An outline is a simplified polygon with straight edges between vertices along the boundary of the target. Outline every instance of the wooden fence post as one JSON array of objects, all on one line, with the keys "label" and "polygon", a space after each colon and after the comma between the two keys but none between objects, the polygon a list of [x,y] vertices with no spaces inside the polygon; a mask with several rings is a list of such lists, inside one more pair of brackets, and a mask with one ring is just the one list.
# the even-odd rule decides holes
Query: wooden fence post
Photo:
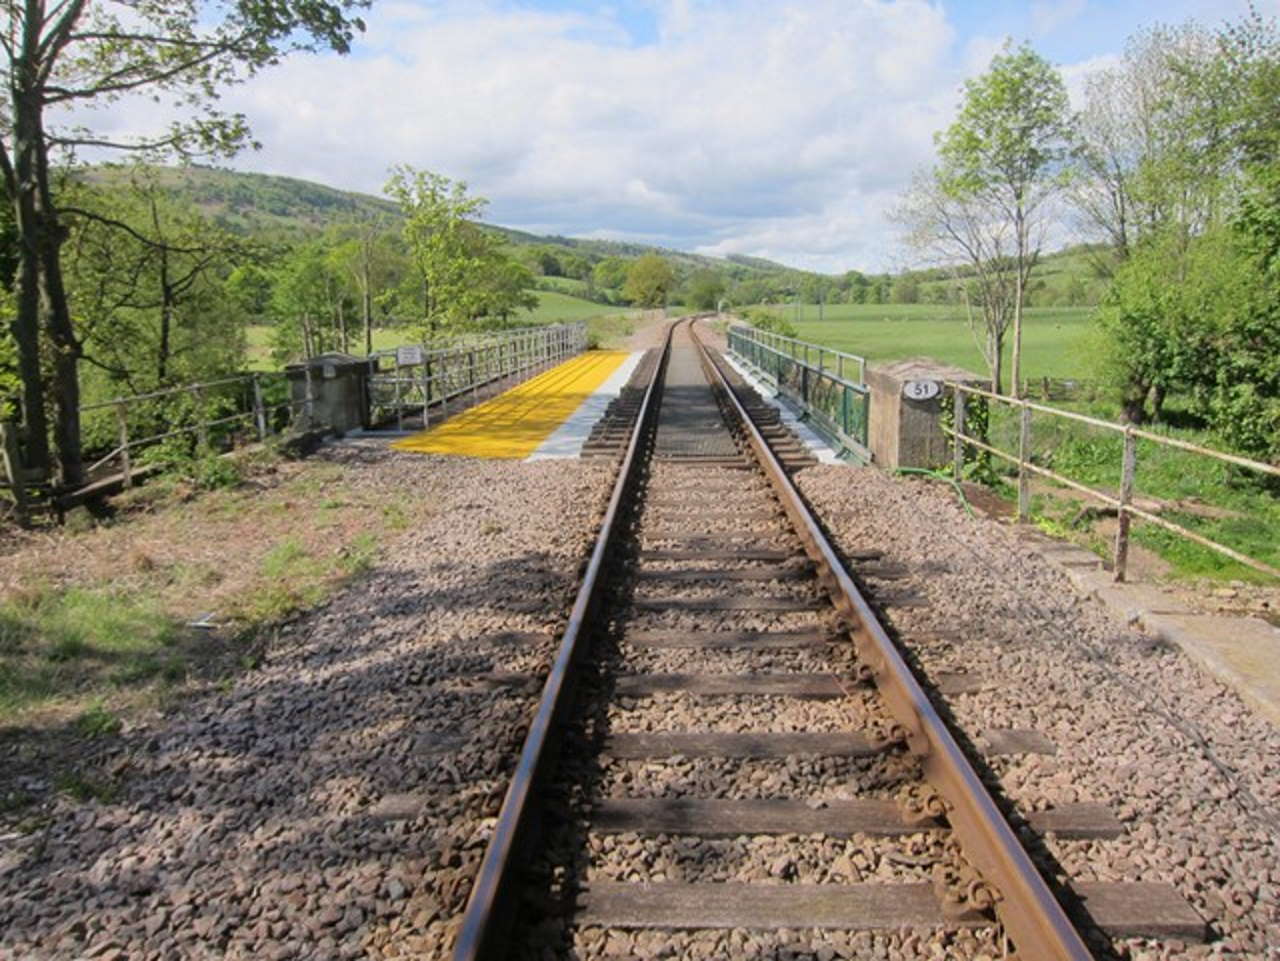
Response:
[{"label": "wooden fence post", "polygon": [[1030,494],[1029,490],[1030,472],[1026,469],[1030,454],[1031,409],[1024,400],[1021,405],[1020,429],[1019,433],[1018,516],[1019,523],[1028,523],[1030,514]]},{"label": "wooden fence post", "polygon": [[965,457],[965,447],[962,437],[966,432],[967,396],[963,390],[957,385],[953,393],[953,416],[954,439],[953,462],[953,476],[956,481],[962,480]]},{"label": "wooden fence post", "polygon": [[267,434],[265,410],[262,390],[259,373],[254,373],[252,379],[254,415],[259,441],[264,441]]},{"label": "wooden fence post", "polygon": [[123,488],[127,490],[133,486],[131,466],[131,456],[129,446],[129,436],[127,416],[127,404],[122,401],[115,404],[118,424],[118,440],[121,453]]},{"label": "wooden fence post", "polygon": [[204,417],[204,399],[203,390],[198,386],[194,386],[191,390],[196,410],[196,431],[198,444],[200,448],[207,450],[209,446],[209,439],[207,427]]},{"label": "wooden fence post", "polygon": [[1125,431],[1118,513],[1118,524],[1114,552],[1114,572],[1116,582],[1123,582],[1126,576],[1130,526],[1131,519],[1127,508],[1132,498],[1136,469],[1136,437],[1132,425],[1127,425]]}]

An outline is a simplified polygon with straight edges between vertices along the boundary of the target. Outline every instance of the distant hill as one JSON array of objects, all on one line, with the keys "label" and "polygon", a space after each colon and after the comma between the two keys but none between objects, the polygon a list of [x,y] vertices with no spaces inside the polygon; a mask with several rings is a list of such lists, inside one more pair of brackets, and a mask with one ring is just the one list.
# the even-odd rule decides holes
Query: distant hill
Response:
[{"label": "distant hill", "polygon": [[[236,232],[305,235],[342,220],[384,217],[397,222],[400,218],[399,207],[387,199],[289,177],[234,171],[200,165],[157,168],[160,183],[176,196],[194,204],[219,225]],[[539,235],[487,223],[514,245],[541,245],[568,248],[594,261],[612,256],[628,258],[655,251],[687,269],[711,268],[739,278],[751,275],[799,275],[803,272],[760,258],[736,256],[721,258],[631,242]],[[128,168],[105,166],[92,168],[85,175],[90,182],[108,185],[126,180]]]},{"label": "distant hill", "polygon": [[[193,165],[156,168],[161,183],[178,197],[196,205],[210,218],[232,232],[288,238],[303,238],[339,221],[380,217],[396,224],[401,216],[397,206],[385,198],[336,188],[295,178]],[[762,258],[732,254],[723,258],[625,241],[539,235],[503,226],[484,224],[515,246],[534,245],[570,250],[594,263],[608,257],[632,258],[653,251],[669,259],[682,274],[709,268],[737,281],[763,281],[772,292],[804,288],[806,279],[816,275]],[[1032,279],[1028,302],[1035,306],[1096,304],[1106,286],[1106,251],[1080,246],[1044,255]],[[895,290],[892,300],[899,302],[934,302],[945,295],[947,271],[937,269],[907,270],[887,277]],[[111,184],[128,178],[128,168],[105,166],[92,168],[85,175],[92,183]]]}]

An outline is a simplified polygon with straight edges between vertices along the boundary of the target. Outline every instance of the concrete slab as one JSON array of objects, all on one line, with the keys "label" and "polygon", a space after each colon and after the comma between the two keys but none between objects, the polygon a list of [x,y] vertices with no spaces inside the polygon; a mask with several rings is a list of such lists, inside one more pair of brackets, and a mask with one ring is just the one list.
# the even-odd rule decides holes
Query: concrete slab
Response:
[{"label": "concrete slab", "polygon": [[1142,619],[1148,632],[1176,645],[1208,672],[1238,692],[1241,697],[1280,728],[1280,630],[1259,618],[1200,614],[1152,612]]},{"label": "concrete slab", "polygon": [[1202,669],[1237,692],[1243,700],[1280,729],[1280,629],[1256,617],[1200,613],[1184,602],[1147,583],[1115,583],[1113,574],[1079,556],[1090,552],[1038,535],[1022,538],[1046,560],[1057,565],[1084,595],[1094,597],[1107,607],[1150,635],[1176,646]]}]

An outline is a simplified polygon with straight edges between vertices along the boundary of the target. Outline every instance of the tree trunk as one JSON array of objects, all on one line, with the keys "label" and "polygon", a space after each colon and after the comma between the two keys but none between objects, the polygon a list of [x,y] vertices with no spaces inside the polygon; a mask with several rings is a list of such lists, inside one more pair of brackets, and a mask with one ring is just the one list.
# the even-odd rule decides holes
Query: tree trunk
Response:
[{"label": "tree trunk", "polygon": [[1003,347],[1004,335],[1002,330],[995,329],[990,332],[990,341],[992,348],[991,375],[991,391],[997,395],[1002,393],[1002,381]]},{"label": "tree trunk", "polygon": [[15,205],[18,232],[17,315],[12,325],[19,352],[19,367],[23,382],[22,437],[25,465],[49,474],[51,463],[45,406],[46,388],[40,367],[42,335],[48,338],[51,353],[55,411],[54,438],[61,486],[76,487],[83,482],[77,366],[81,350],[71,323],[59,256],[67,234],[57,217],[49,188],[49,166],[42,117],[42,91],[39,85],[40,31],[43,8],[33,3],[27,3],[20,55],[13,57],[10,84],[12,119],[12,169],[5,168]]},{"label": "tree trunk", "polygon": [[362,292],[362,302],[363,322],[366,356],[373,354],[372,333],[372,303],[370,278],[366,268]]},{"label": "tree trunk", "polygon": [[1163,421],[1163,406],[1166,396],[1166,388],[1162,385],[1156,385],[1152,387],[1150,394],[1151,406],[1151,418],[1158,421]]},{"label": "tree trunk", "polygon": [[1015,265],[1015,292],[1013,338],[1011,365],[1012,395],[1021,398],[1023,394],[1021,359],[1023,308],[1025,294],[1024,285],[1027,252],[1026,227],[1019,197],[1017,210],[1015,214],[1015,226],[1017,247]]},{"label": "tree trunk", "polygon": [[18,237],[18,262],[15,274],[15,316],[9,326],[17,348],[19,376],[22,380],[20,438],[24,466],[49,475],[51,467],[48,428],[45,406],[45,384],[40,362],[41,308],[39,242],[41,230],[36,169],[40,153],[41,130],[38,106],[33,107],[22,98],[14,101],[13,164],[11,191]]},{"label": "tree trunk", "polygon": [[1144,383],[1130,383],[1125,386],[1122,396],[1122,419],[1130,424],[1140,425],[1146,423],[1148,419],[1146,400],[1150,390],[1149,386]]}]

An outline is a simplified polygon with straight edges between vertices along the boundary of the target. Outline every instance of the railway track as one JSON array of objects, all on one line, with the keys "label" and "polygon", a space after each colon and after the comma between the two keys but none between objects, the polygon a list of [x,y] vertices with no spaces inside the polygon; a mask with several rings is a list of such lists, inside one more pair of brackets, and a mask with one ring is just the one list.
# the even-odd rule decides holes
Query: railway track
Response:
[{"label": "railway track", "polygon": [[[596,451],[622,450],[621,475],[459,930],[454,959],[622,956],[708,957],[811,950],[818,957],[855,956],[872,946],[902,957],[1003,955],[1046,961],[1094,958],[789,482],[787,472],[807,462],[774,424],[755,425],[715,356],[701,345],[688,322],[671,329],[666,350],[648,365],[652,380],[623,397]],[[1105,837],[1107,829],[1064,807],[1056,813],[1059,829],[1073,822],[1080,837]],[[1098,926],[1119,893],[1099,885],[1088,901]],[[722,940],[697,941],[708,930]]]}]

